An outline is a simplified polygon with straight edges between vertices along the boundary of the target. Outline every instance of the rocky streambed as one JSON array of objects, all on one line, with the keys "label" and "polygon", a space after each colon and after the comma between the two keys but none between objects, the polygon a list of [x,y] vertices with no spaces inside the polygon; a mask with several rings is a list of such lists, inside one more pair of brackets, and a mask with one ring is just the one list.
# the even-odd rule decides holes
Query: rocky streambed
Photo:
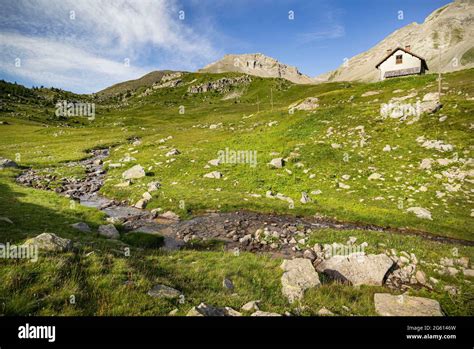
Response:
[{"label": "rocky streambed", "polygon": [[[390,233],[417,234],[425,238],[442,242],[473,245],[472,242],[437,236],[422,232],[399,229],[392,229],[368,225],[338,222],[322,217],[298,217],[287,215],[270,214],[242,211],[226,213],[218,212],[208,212],[182,222],[177,215],[172,212],[160,214],[154,210],[150,211],[131,206],[125,201],[119,202],[100,195],[99,191],[103,184],[106,173],[102,162],[109,156],[109,149],[98,149],[91,151],[90,157],[84,160],[67,163],[68,167],[83,166],[86,175],[81,178],[56,178],[51,171],[29,169],[17,177],[17,182],[27,186],[47,190],[53,190],[59,194],[77,201],[84,206],[97,208],[107,215],[107,221],[112,224],[121,223],[127,232],[140,232],[163,235],[165,239],[165,249],[176,249],[185,244],[200,241],[220,240],[229,249],[237,251],[266,252],[276,255],[291,257],[302,257],[308,250],[308,237],[314,230],[328,228],[349,230],[356,229],[378,231]],[[54,187],[50,183],[57,183]]]}]

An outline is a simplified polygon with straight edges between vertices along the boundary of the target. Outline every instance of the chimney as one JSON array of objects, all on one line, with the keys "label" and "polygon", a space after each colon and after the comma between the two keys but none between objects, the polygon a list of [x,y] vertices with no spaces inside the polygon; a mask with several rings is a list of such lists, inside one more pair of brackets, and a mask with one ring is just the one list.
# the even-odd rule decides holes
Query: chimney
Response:
[{"label": "chimney", "polygon": [[411,45],[406,45],[405,48],[406,51],[410,51],[411,49]]},{"label": "chimney", "polygon": [[392,49],[387,49],[387,54],[390,54],[392,51]]}]

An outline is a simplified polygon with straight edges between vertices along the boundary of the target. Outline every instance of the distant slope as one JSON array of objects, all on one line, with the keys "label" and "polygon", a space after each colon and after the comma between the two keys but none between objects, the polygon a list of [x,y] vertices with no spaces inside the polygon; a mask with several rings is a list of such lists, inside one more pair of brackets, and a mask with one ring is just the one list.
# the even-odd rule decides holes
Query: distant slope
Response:
[{"label": "distant slope", "polygon": [[162,70],[160,71],[154,71],[147,74],[138,79],[118,83],[102,90],[96,93],[101,97],[109,97],[118,94],[124,93],[128,91],[132,91],[144,86],[150,86],[157,82],[161,81],[162,77],[167,74],[175,72],[170,70]]},{"label": "distant slope", "polygon": [[[369,81],[375,81],[378,77],[378,70],[374,67],[386,54],[387,50],[398,46],[403,47],[411,44],[411,50],[426,59],[430,72],[438,72],[441,67],[441,72],[447,72],[474,67],[474,43],[472,39],[474,35],[474,0],[457,0],[452,3],[438,9],[428,16],[422,24],[412,23],[396,31],[367,51],[353,57],[345,64],[337,69],[317,77],[329,81],[352,81],[356,80]],[[439,59],[440,47],[441,49],[441,65]]]},{"label": "distant slope", "polygon": [[238,72],[261,77],[282,78],[298,84],[305,84],[314,83],[315,81],[309,77],[299,72],[296,67],[286,65],[271,57],[266,56],[260,53],[256,53],[254,54],[230,54],[226,55],[219,61],[212,63],[201,69],[197,72],[217,73],[234,72]]}]

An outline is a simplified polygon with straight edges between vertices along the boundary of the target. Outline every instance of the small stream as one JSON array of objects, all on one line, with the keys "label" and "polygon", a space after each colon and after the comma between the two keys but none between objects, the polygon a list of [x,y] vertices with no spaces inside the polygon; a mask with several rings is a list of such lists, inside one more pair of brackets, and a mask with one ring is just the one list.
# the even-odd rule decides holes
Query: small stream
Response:
[{"label": "small stream", "polygon": [[[103,167],[103,160],[109,156],[109,149],[99,149],[91,151],[91,157],[84,160],[71,162],[65,166],[84,166],[86,177],[82,179],[61,178],[61,187],[53,189],[59,194],[79,201],[81,205],[101,210],[113,221],[120,222],[128,232],[140,232],[163,235],[165,239],[165,250],[175,250],[181,248],[186,242],[200,240],[218,240],[223,242],[227,249],[240,250],[255,252],[267,252],[274,255],[283,256],[302,256],[303,252],[296,247],[295,243],[288,243],[293,239],[298,240],[305,239],[310,232],[317,229],[330,228],[342,230],[365,230],[392,233],[417,235],[427,239],[447,243],[451,243],[474,246],[474,242],[438,236],[424,232],[412,230],[386,228],[370,225],[338,222],[325,218],[308,217],[304,218],[288,215],[268,214],[246,211],[205,213],[186,221],[179,221],[158,216],[156,217],[149,211],[140,209],[130,206],[125,202],[118,202],[100,195],[99,190],[103,185],[106,173]],[[17,177],[17,182],[27,186],[45,190],[51,190],[45,182],[58,179],[48,175],[42,177],[37,171],[29,169]],[[277,244],[263,243],[246,238],[245,235],[254,234],[257,229],[263,229],[276,238]]]}]

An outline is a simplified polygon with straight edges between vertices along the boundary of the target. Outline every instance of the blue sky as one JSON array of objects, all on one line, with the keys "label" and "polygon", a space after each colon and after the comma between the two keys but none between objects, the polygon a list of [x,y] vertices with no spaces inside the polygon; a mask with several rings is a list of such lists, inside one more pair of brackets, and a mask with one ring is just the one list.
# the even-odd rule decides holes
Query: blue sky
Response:
[{"label": "blue sky", "polygon": [[[302,73],[315,76],[342,65],[344,58],[349,58],[370,48],[395,30],[412,22],[420,23],[434,10],[450,2],[446,0],[216,0],[107,0],[0,0],[0,78],[30,86],[35,85],[54,86],[81,93],[95,92],[114,83],[139,77],[153,70],[168,69],[193,71],[220,58],[227,53],[251,53],[260,52],[287,64],[297,66]],[[403,11],[403,19],[399,19],[399,11]],[[290,10],[294,17],[290,19]]]}]

